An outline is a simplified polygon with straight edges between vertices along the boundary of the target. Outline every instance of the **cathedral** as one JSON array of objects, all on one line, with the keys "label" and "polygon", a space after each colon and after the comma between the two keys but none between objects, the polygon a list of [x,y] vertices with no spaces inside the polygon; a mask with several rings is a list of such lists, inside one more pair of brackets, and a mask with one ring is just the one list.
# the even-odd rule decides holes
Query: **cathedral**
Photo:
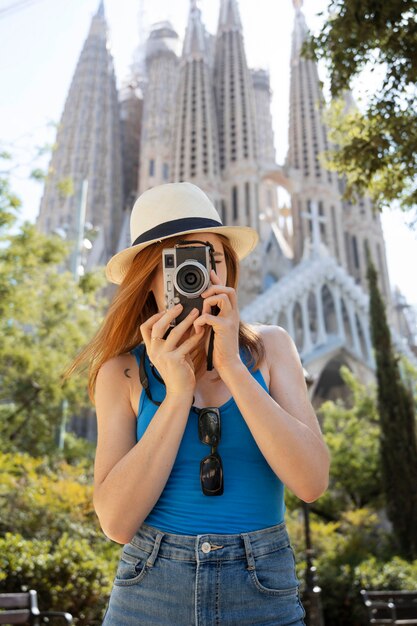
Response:
[{"label": "cathedral", "polygon": [[[191,0],[185,34],[182,40],[168,21],[153,24],[141,55],[136,58],[131,77],[118,92],[107,37],[107,26],[103,1],[94,16],[72,80],[58,132],[39,213],[38,228],[45,232],[63,232],[68,239],[80,242],[86,230],[94,235],[89,254],[76,249],[76,258],[86,269],[105,264],[112,254],[130,245],[129,217],[135,198],[146,189],[167,182],[190,181],[202,188],[213,201],[225,225],[249,225],[258,231],[261,239],[256,250],[242,262],[238,294],[242,321],[282,325],[294,339],[310,381],[312,402],[317,406],[325,399],[343,396],[344,386],[339,371],[344,364],[365,382],[373,380],[375,366],[370,338],[366,270],[366,248],[370,252],[378,271],[381,292],[386,302],[395,347],[416,364],[409,325],[391,293],[380,217],[366,196],[353,203],[343,200],[343,180],[323,167],[319,155],[330,147],[322,115],[325,104],[315,63],[301,57],[300,50],[308,31],[301,0],[293,0],[294,10],[290,74],[289,145],[285,164],[276,164],[271,109],[271,93],[268,71],[248,67],[238,0],[221,0],[216,35],[206,31],[197,0]],[[280,189],[284,190],[289,206],[279,205]],[[346,94],[346,107],[356,106],[350,94]]]}]

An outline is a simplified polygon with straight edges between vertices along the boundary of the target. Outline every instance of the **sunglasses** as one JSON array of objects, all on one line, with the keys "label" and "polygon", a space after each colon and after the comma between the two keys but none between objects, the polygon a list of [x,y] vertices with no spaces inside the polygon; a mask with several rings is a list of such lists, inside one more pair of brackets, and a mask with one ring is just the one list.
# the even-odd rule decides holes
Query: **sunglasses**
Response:
[{"label": "sunglasses", "polygon": [[211,453],[200,461],[200,480],[203,494],[209,496],[215,496],[222,495],[224,487],[223,480],[223,470],[221,458],[217,451],[217,447],[220,442],[221,434],[221,427],[220,412],[218,408],[214,407],[207,407],[199,410],[198,421],[198,432],[200,441],[204,444],[211,446]]}]

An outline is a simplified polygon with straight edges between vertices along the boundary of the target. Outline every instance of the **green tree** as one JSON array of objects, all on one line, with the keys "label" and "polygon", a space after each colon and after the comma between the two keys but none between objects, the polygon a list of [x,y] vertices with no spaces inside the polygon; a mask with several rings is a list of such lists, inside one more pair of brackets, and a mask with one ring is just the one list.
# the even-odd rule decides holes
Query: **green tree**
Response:
[{"label": "green tree", "polygon": [[357,380],[347,367],[341,367],[341,376],[351,392],[350,406],[329,401],[324,403],[319,409],[323,419],[323,429],[325,440],[332,457],[329,495],[327,500],[333,502],[333,507],[338,519],[342,512],[369,506],[380,507],[384,504],[381,500],[382,490],[378,441],[380,428],[375,395],[375,390],[371,390]]},{"label": "green tree", "polygon": [[[21,205],[21,201],[11,190],[8,178],[0,171],[0,230],[14,223],[18,210]],[[4,161],[10,159],[10,154],[4,151],[0,152],[0,160]]]},{"label": "green tree", "polygon": [[104,301],[96,296],[103,279],[99,274],[88,274],[77,282],[65,267],[70,247],[57,236],[47,236],[38,232],[34,225],[26,223],[17,230],[16,217],[17,200],[10,190],[7,179],[0,180],[0,439],[2,449],[28,451],[33,454],[44,454],[54,449],[56,429],[62,418],[65,399],[70,414],[75,414],[90,405],[86,391],[86,381],[74,376],[63,386],[62,373],[80,349],[92,335],[102,316]]},{"label": "green tree", "polygon": [[368,277],[370,300],[371,331],[376,361],[378,408],[380,419],[380,442],[382,481],[386,497],[387,514],[392,523],[401,554],[407,559],[417,558],[417,447],[415,409],[412,394],[403,383],[400,376],[398,361],[392,346],[390,331],[387,322],[385,308],[377,283],[377,272],[368,254]]},{"label": "green tree", "polygon": [[331,96],[336,99],[352,87],[353,81],[367,68],[376,76],[380,76],[380,83],[369,97],[364,112],[353,110],[343,115],[344,104],[337,101],[328,118],[331,131],[328,137],[337,147],[326,154],[328,166],[346,177],[346,197],[350,198],[367,193],[379,209],[396,199],[404,209],[414,206],[417,201],[416,169],[417,165],[417,116],[416,95],[417,69],[417,6],[414,0],[391,0],[387,2],[377,2],[373,0],[330,0],[328,9],[329,15],[318,35],[309,39],[304,48],[304,53],[309,57],[326,60],[329,71]]}]

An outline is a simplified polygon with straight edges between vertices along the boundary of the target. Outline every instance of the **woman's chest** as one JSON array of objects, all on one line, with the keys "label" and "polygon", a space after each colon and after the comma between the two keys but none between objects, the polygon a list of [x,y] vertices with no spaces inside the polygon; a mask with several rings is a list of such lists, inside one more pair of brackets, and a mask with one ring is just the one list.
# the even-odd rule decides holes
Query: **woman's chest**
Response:
[{"label": "woman's chest", "polygon": [[[231,396],[230,390],[228,388],[222,380],[216,380],[212,373],[210,373],[210,378],[205,376],[198,380],[196,386],[194,393],[194,406],[201,408],[202,407],[213,406],[220,407],[230,400]],[[269,369],[265,360],[264,359],[259,369],[268,389],[269,389],[270,376]]]},{"label": "woman's chest", "polygon": [[[194,393],[194,400],[193,405],[200,408],[210,406],[220,407],[226,403],[231,399],[231,392],[222,380],[214,380],[218,377],[215,371],[210,373],[210,378],[206,375],[201,378],[197,381]],[[131,392],[131,402],[133,411],[137,414],[142,387],[139,382],[139,372],[132,355],[132,369],[134,373],[132,377]],[[259,370],[265,382],[267,389],[269,389],[270,383],[270,372],[265,358],[260,365]],[[155,383],[159,386],[161,384],[155,380],[150,383]]]}]

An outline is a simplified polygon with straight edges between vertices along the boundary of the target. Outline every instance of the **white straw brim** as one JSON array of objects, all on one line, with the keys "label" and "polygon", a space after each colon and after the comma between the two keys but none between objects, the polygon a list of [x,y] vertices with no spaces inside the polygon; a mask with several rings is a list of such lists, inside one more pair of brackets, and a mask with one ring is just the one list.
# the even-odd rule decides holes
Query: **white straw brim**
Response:
[{"label": "white straw brim", "polygon": [[240,261],[247,256],[255,248],[259,241],[259,236],[256,230],[250,227],[240,226],[220,226],[206,228],[187,230],[149,241],[141,243],[121,251],[112,257],[107,264],[106,269],[106,276],[109,281],[116,284],[122,283],[136,255],[143,249],[153,243],[172,237],[190,233],[207,232],[224,235],[228,238]]}]

